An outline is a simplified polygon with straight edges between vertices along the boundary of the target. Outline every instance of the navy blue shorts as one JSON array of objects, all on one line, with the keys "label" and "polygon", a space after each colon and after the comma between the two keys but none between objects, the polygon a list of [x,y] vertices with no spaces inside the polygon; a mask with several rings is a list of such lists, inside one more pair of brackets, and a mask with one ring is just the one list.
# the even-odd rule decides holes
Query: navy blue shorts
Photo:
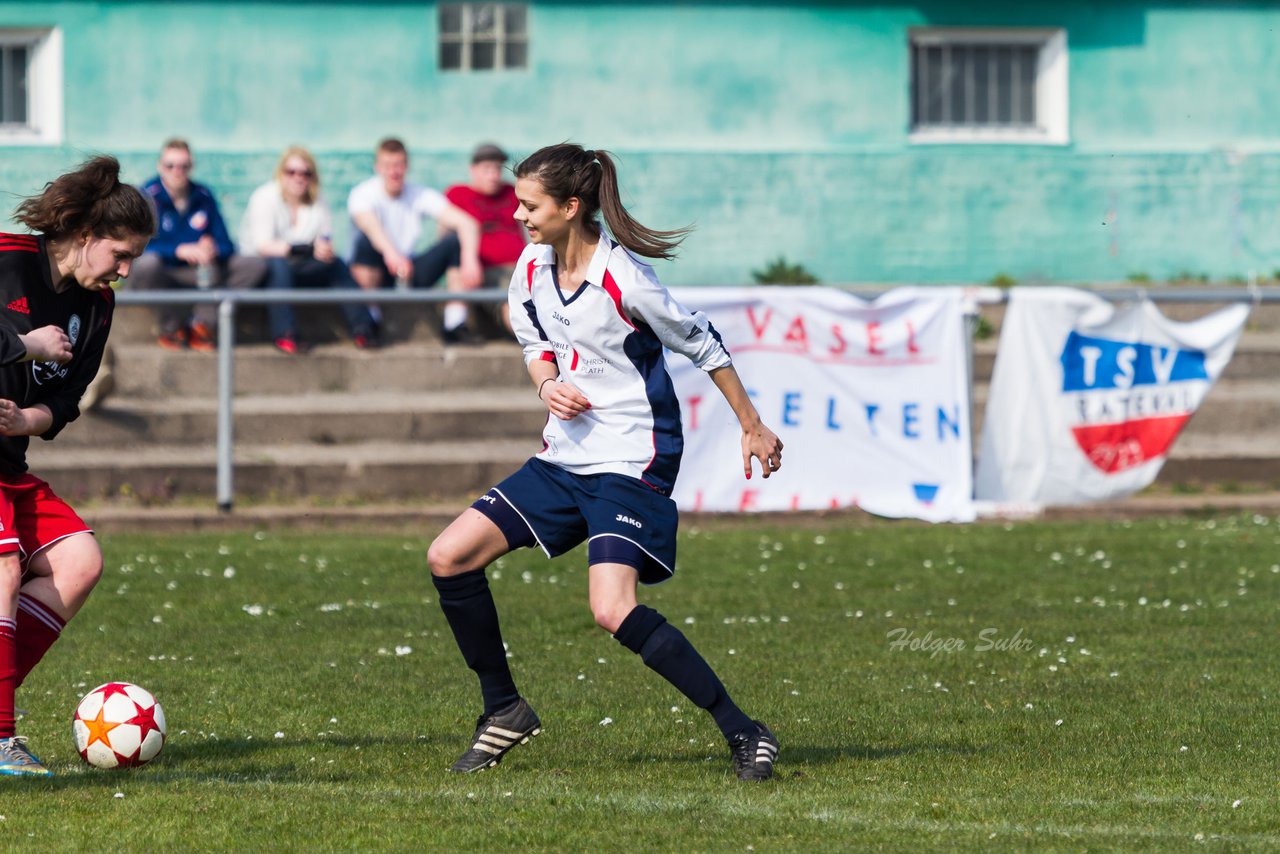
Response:
[{"label": "navy blue shorts", "polygon": [[673,576],[675,567],[678,512],[674,501],[635,478],[617,474],[577,475],[533,457],[521,468],[471,505],[501,528],[511,548],[540,546],[549,557],[555,557],[589,541],[589,564],[619,563],[635,567],[643,584],[656,584]]}]

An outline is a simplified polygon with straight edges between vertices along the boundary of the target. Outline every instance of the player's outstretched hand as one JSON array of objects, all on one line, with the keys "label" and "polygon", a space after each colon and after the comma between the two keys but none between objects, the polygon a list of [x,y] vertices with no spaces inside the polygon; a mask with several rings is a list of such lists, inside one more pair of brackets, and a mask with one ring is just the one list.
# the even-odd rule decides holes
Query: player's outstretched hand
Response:
[{"label": "player's outstretched hand", "polygon": [[591,404],[584,394],[574,386],[564,382],[548,383],[548,390],[543,397],[551,413],[561,420],[569,420],[586,411],[591,409]]},{"label": "player's outstretched hand", "polygon": [[0,435],[9,436],[19,436],[28,434],[28,425],[22,409],[15,402],[0,398]]},{"label": "player's outstretched hand", "polygon": [[51,361],[62,364],[70,360],[72,355],[71,342],[66,332],[58,326],[48,325],[19,336],[27,351],[28,358],[37,361]]},{"label": "player's outstretched hand", "polygon": [[745,477],[749,480],[752,475],[752,457],[758,459],[761,467],[762,476],[767,479],[769,475],[780,470],[783,444],[776,434],[762,423],[752,428],[744,428],[741,442]]}]

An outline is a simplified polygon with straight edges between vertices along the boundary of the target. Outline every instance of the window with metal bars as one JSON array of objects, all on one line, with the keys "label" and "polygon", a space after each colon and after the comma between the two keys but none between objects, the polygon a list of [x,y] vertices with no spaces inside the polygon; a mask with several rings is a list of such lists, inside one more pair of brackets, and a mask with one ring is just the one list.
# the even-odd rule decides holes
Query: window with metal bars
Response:
[{"label": "window with metal bars", "polygon": [[1062,30],[920,29],[911,31],[911,134],[914,141],[1025,141],[1066,142],[1066,80],[1065,35]]},{"label": "window with metal bars", "polygon": [[25,128],[30,126],[28,102],[29,73],[31,48],[29,44],[0,42],[0,126],[15,128]]},{"label": "window with metal bars", "polygon": [[471,71],[526,68],[528,61],[528,3],[442,3],[439,7],[439,69],[453,71]]}]

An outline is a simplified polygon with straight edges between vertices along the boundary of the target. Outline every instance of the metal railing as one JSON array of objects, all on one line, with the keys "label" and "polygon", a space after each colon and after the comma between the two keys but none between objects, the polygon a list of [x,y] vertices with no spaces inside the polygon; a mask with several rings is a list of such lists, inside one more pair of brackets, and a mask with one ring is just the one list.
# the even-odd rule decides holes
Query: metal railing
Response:
[{"label": "metal railing", "polygon": [[[234,290],[226,289],[147,291],[134,291],[126,288],[117,292],[117,305],[140,306],[211,304],[218,305],[218,384],[216,430],[216,492],[218,509],[230,513],[234,500],[234,364],[236,313],[238,306],[267,306],[279,303],[298,305],[338,305],[346,303],[404,304],[437,304],[456,300],[471,303],[500,303],[506,300],[506,288],[453,293],[441,290],[338,290],[316,289],[276,290]],[[1145,299],[1160,303],[1280,303],[1280,287],[1251,285],[1214,287],[1118,287],[1080,288],[1115,303]],[[962,286],[975,306],[1006,303],[1011,291],[991,286]],[[828,286],[870,299],[891,290],[850,285]],[[972,385],[972,337],[967,341]]]},{"label": "metal railing", "polygon": [[217,507],[224,512],[231,512],[234,500],[234,359],[237,306],[263,306],[282,303],[294,305],[337,305],[351,303],[402,304],[427,304],[460,301],[472,303],[500,303],[506,299],[506,289],[493,289],[456,293],[439,290],[400,290],[386,289],[365,291],[314,289],[276,290],[234,290],[228,289],[145,291],[133,291],[126,288],[117,292],[116,304],[147,306],[213,304],[218,305],[217,399],[216,422],[216,485]]}]

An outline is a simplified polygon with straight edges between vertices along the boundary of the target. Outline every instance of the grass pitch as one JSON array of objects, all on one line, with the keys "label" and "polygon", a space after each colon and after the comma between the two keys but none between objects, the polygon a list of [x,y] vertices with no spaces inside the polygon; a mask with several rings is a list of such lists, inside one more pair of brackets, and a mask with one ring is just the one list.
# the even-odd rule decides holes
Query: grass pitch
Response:
[{"label": "grass pitch", "polygon": [[[88,606],[19,694],[22,732],[58,777],[48,781],[0,779],[0,845],[9,850],[105,850],[102,846],[168,850],[523,850],[640,851],[891,850],[1173,850],[1201,841],[1216,848],[1273,850],[1280,845],[1280,804],[1277,800],[1280,523],[1265,517],[933,527],[898,523],[685,531],[677,577],[643,595],[696,643],[745,710],[769,723],[783,743],[777,778],[762,786],[737,783],[713,722],[594,625],[587,607],[584,552],[550,562],[532,550],[509,556],[490,571],[518,684],[543,718],[545,732],[493,770],[461,778],[444,770],[466,748],[479,708],[477,686],[453,645],[423,563],[428,536],[246,534],[104,538],[106,575]],[[134,680],[157,694],[168,715],[169,743],[152,766],[104,773],[81,764],[72,747],[70,716],[80,695],[102,681]]]}]

